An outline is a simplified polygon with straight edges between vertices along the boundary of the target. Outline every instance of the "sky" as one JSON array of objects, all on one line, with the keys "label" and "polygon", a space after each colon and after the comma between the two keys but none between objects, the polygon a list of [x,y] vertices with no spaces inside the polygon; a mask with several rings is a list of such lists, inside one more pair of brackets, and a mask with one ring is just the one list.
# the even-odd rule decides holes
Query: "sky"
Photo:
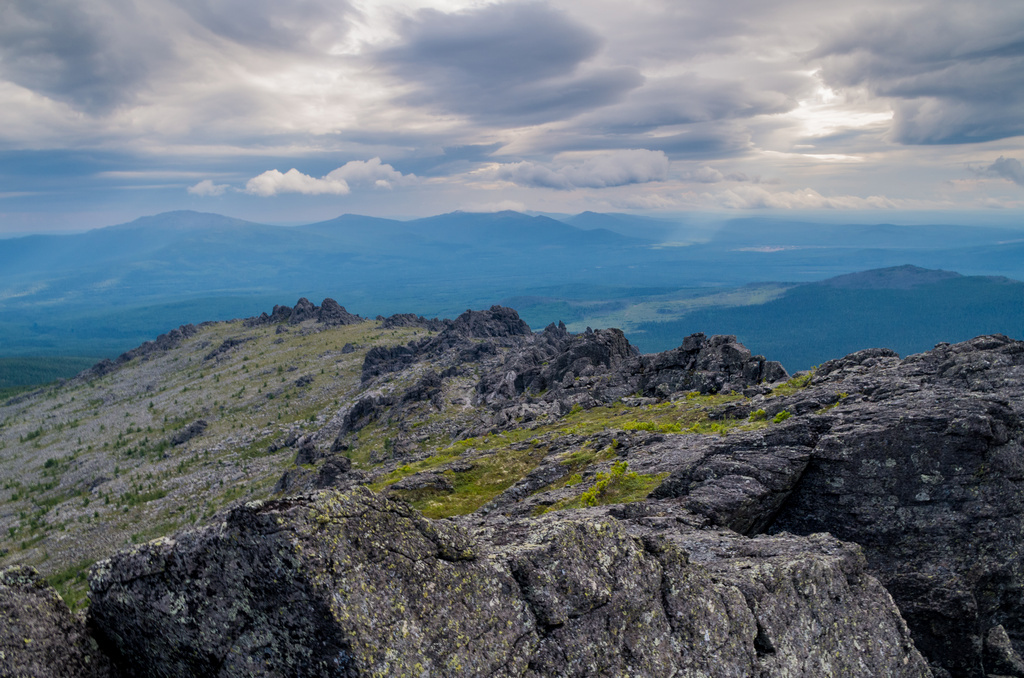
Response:
[{"label": "sky", "polygon": [[214,212],[265,223],[309,223],[349,213],[408,218],[454,211],[628,212],[652,215],[720,214],[727,218],[764,214],[899,221],[900,215],[921,214],[931,219],[1021,222],[1024,211],[1024,8],[1019,0],[823,3],[818,0],[543,0],[0,0],[0,235],[85,230],[178,208]]}]

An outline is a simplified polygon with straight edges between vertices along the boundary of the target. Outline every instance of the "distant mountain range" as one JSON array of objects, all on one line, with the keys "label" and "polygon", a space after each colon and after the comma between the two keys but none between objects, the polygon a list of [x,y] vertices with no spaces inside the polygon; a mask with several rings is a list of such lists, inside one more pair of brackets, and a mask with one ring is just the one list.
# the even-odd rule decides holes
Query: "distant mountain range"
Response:
[{"label": "distant mountain range", "polygon": [[[634,328],[641,346],[675,331],[669,324],[639,328],[638,322],[694,320],[707,324],[695,329],[715,333],[736,325],[735,310],[706,308],[698,314],[645,315],[647,299],[696,298],[760,282],[785,281],[773,294],[738,292],[731,305],[768,301],[790,287],[865,270],[910,264],[972,275],[997,275],[1024,278],[1024,231],[964,226],[829,225],[753,219],[727,221],[716,228],[622,214],[585,213],[555,218],[507,212],[481,214],[460,212],[404,222],[349,214],[321,223],[292,227],[263,225],[214,214],[171,212],[81,234],[33,236],[0,241],[0,356],[53,355],[111,356],[182,323],[256,315],[276,304],[333,298],[353,312],[371,316],[413,311],[425,315],[449,316],[511,298],[536,300],[519,310],[535,328],[554,321],[596,322],[614,309],[639,309]],[[801,292],[794,290],[771,304],[794,303]],[[1017,289],[986,282],[985,289]],[[759,341],[744,339],[760,351]]]}]

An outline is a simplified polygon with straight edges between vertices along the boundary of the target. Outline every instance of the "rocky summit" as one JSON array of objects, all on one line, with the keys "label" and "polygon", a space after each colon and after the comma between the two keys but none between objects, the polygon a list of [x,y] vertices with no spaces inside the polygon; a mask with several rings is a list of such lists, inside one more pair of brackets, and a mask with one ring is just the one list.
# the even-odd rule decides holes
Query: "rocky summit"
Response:
[{"label": "rocky summit", "polygon": [[258,318],[184,327],[70,380],[0,404],[0,555],[0,673],[30,676],[921,676],[980,678],[1024,675],[1024,343],[994,334],[902,358],[887,349],[863,350],[794,376],[727,336],[691,335],[675,350],[642,356],[617,329],[571,334],[560,324],[534,332],[510,308],[494,307],[445,321],[408,314],[366,321],[328,299],[319,307],[304,299]]}]

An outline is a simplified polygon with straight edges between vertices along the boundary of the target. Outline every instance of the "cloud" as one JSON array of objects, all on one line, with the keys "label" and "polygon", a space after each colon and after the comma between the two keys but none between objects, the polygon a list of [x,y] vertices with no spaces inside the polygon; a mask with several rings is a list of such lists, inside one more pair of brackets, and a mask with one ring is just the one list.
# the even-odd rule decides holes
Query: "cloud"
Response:
[{"label": "cloud", "polygon": [[332,180],[325,177],[318,179],[302,173],[293,168],[283,174],[276,169],[267,171],[249,180],[246,185],[245,192],[264,197],[268,197],[283,193],[298,193],[308,195],[318,195],[325,194],[344,195],[350,192],[348,184],[342,180]]},{"label": "cloud", "polygon": [[820,76],[831,88],[862,88],[872,95],[891,99],[894,112],[893,139],[903,144],[953,144],[982,142],[1024,134],[1024,118],[1019,114],[1024,106],[1024,15],[1017,6],[995,0],[982,0],[974,3],[936,3],[914,10],[867,14],[828,37],[810,56],[810,61],[821,65]]},{"label": "cloud", "polygon": [[343,181],[350,185],[371,185],[378,188],[391,188],[397,185],[407,184],[415,181],[415,175],[401,173],[388,164],[383,164],[379,156],[366,161],[351,161],[329,173],[324,179],[336,181]]},{"label": "cloud", "polygon": [[734,182],[751,182],[756,184],[762,182],[762,178],[759,176],[752,177],[742,172],[732,172],[725,174],[718,170],[712,167],[704,165],[699,167],[694,170],[686,171],[679,174],[679,178],[684,181],[709,184],[718,183],[725,181]]},{"label": "cloud", "polygon": [[119,3],[116,8],[105,2],[86,3],[75,0],[7,0],[0,8],[0,77],[21,86],[90,113],[103,113],[132,100],[135,94],[172,51],[166,37],[148,33],[149,18],[131,2]]},{"label": "cloud", "polygon": [[204,197],[217,196],[223,195],[231,186],[224,184],[214,184],[212,180],[207,179],[201,181],[194,185],[187,188],[188,193]]},{"label": "cloud", "polygon": [[717,202],[726,207],[736,209],[886,209],[898,207],[895,202],[884,196],[871,196],[864,198],[857,196],[825,196],[811,188],[794,191],[784,191],[772,192],[758,186],[738,186],[719,194],[716,198]]},{"label": "cloud", "polygon": [[749,80],[741,79],[711,78],[691,73],[678,76],[647,79],[643,87],[632,93],[627,102],[585,117],[582,123],[598,126],[609,132],[628,132],[645,131],[662,127],[785,113],[797,107],[797,94],[807,86],[806,78],[772,76],[752,78],[760,87],[752,88]]},{"label": "cloud", "polygon": [[683,173],[682,178],[683,180],[701,183],[717,183],[725,180],[726,177],[718,170],[708,166],[701,166],[695,170]]},{"label": "cloud", "polygon": [[415,89],[402,99],[407,104],[454,112],[492,123],[527,125],[565,119],[616,101],[643,82],[643,75],[631,67],[584,67],[599,51],[602,42],[596,34],[543,3],[507,3],[447,14],[433,9],[422,10],[400,26],[401,44],[379,52],[374,59]]},{"label": "cloud", "polygon": [[987,168],[985,168],[987,172],[1007,179],[1019,185],[1024,186],[1024,165],[1018,159],[1001,156]]},{"label": "cloud", "polygon": [[351,26],[350,21],[355,13],[350,4],[344,0],[291,0],[284,2],[277,0],[178,0],[178,4],[200,25],[215,34],[243,45],[263,50],[268,49],[304,52],[327,52],[347,36]]},{"label": "cloud", "polygon": [[496,178],[525,186],[569,190],[577,188],[604,188],[666,180],[669,163],[666,155],[660,151],[652,151],[644,149],[633,149],[592,155],[572,164],[560,164],[552,166],[528,161],[503,164],[492,170]]},{"label": "cloud", "polygon": [[391,165],[383,164],[379,158],[374,158],[368,161],[351,161],[320,178],[316,178],[302,173],[293,168],[283,174],[276,169],[267,171],[249,180],[246,185],[245,192],[254,195],[268,197],[283,193],[296,193],[308,195],[345,195],[351,192],[350,185],[361,185],[379,188],[391,188],[395,185],[409,183],[415,180],[415,175],[404,175],[394,169]]},{"label": "cloud", "polygon": [[279,68],[286,68],[301,59],[330,54],[347,36],[355,13],[346,0],[141,0],[4,0],[0,5],[0,78],[96,117],[110,116],[120,110],[167,99],[176,100],[178,117],[186,107],[188,115],[194,115],[194,92],[209,82],[214,90],[237,86],[238,74],[257,67],[265,77],[266,65],[257,64],[266,53],[277,57]]}]

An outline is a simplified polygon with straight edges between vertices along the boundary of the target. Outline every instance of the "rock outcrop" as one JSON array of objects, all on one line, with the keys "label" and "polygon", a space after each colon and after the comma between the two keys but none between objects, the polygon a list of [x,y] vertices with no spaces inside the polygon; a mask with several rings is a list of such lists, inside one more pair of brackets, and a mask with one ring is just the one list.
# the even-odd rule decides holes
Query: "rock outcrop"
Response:
[{"label": "rock outcrop", "polygon": [[275,305],[271,314],[263,313],[259,316],[245,319],[244,326],[251,327],[285,323],[291,325],[295,325],[308,320],[313,320],[322,325],[328,327],[332,326],[357,324],[366,321],[362,317],[350,313],[334,299],[325,298],[320,306],[315,305],[304,297],[299,299],[294,307],[289,307],[285,305]]},{"label": "rock outcrop", "polygon": [[450,320],[434,318],[430,319],[410,313],[396,314],[385,318],[379,317],[382,329],[390,329],[406,327],[422,327],[431,331],[442,331],[451,326],[452,322]]},{"label": "rock outcrop", "polygon": [[919,650],[952,676],[1023,675],[1003,668],[995,671],[986,659],[999,646],[1000,666],[1014,665],[1024,644],[1024,559],[1020,546],[1024,514],[1024,343],[990,335],[901,359],[890,351],[868,349],[821,365],[808,388],[773,405],[775,409],[812,413],[765,431],[731,436],[677,456],[682,461],[651,498],[671,498],[716,523],[747,534],[762,531],[808,534],[825,531],[863,546],[870,570],[891,592],[911,628]]},{"label": "rock outcrop", "polygon": [[406,507],[363,489],[343,493],[330,490],[308,496],[253,504],[233,510],[222,525],[151,542],[94,566],[89,620],[119,665],[157,667],[161,676],[258,676],[262,675],[349,676],[767,676],[791,675],[930,676],[887,592],[865,572],[861,551],[827,536],[742,538],[734,533],[695,529],[684,511],[622,522],[601,511],[462,527],[447,521],[428,521]]},{"label": "rock outcrop", "polygon": [[47,585],[34,569],[23,567],[15,567],[0,571],[0,675],[13,677],[86,678],[112,678],[114,674],[107,658],[87,631],[83,621],[73,616],[65,603],[52,588]]},{"label": "rock outcrop", "polygon": [[[763,385],[789,377],[780,364],[752,354],[732,336],[691,335],[678,349],[651,356],[641,356],[619,329],[590,330],[573,336],[563,324],[553,324],[534,334],[514,310],[494,305],[488,311],[466,311],[436,336],[412,341],[406,345],[373,347],[367,352],[362,369],[363,385],[426,361],[453,369],[467,363],[479,363],[481,375],[475,390],[475,405],[485,405],[496,413],[489,427],[504,428],[519,420],[553,413],[562,415],[575,406],[588,408],[636,393],[662,400],[689,390],[704,393],[768,390]],[[402,322],[414,323],[413,318],[403,318]]]}]

